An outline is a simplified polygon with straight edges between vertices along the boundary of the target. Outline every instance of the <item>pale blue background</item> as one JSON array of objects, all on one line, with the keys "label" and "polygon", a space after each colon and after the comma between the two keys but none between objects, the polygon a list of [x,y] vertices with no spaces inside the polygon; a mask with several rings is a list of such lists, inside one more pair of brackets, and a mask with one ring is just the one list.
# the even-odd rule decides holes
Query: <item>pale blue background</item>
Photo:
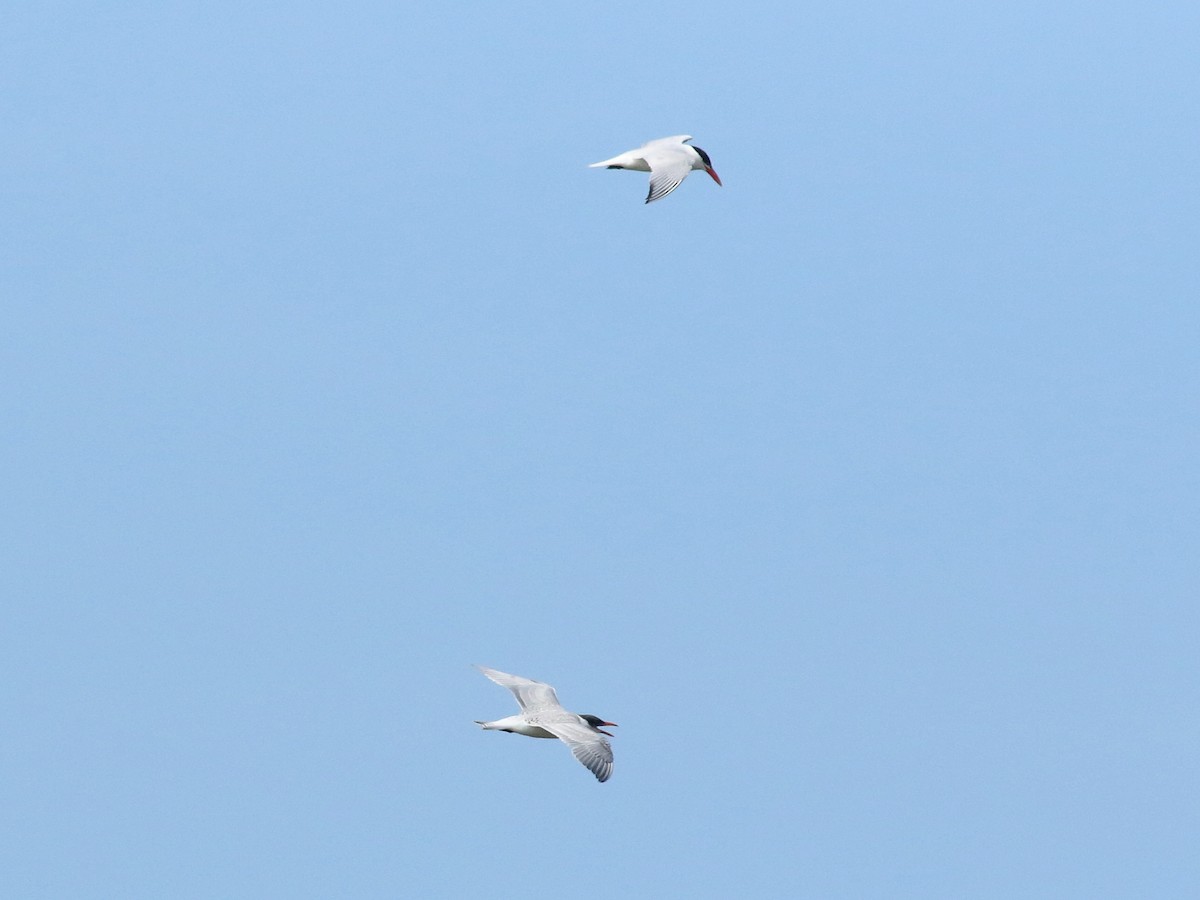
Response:
[{"label": "pale blue background", "polygon": [[[1183,3],[496,4],[144,2],[10,2],[0,16],[3,347],[0,711],[0,894],[7,897],[1191,898],[1200,885],[1200,416],[1200,5]],[[514,712],[510,696],[468,667],[473,661],[554,683],[568,707],[619,721],[614,779],[600,786],[561,746],[479,731],[470,721]],[[724,189],[697,173],[667,200],[645,207],[646,176],[585,167],[651,138],[688,131],[710,154]]]}]

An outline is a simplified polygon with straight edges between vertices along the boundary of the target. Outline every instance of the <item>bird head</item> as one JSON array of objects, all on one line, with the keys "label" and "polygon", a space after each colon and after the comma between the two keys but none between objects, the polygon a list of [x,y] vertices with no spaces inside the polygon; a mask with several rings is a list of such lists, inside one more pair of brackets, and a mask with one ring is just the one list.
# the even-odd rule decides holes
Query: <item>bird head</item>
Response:
[{"label": "bird head", "polygon": [[580,717],[594,730],[602,734],[610,736],[615,736],[608,732],[602,730],[601,726],[620,727],[615,723],[606,721],[596,716],[588,714],[582,714]]},{"label": "bird head", "polygon": [[712,166],[710,158],[706,152],[700,148],[692,145],[701,159],[705,167],[705,170],[719,186],[723,184]]}]

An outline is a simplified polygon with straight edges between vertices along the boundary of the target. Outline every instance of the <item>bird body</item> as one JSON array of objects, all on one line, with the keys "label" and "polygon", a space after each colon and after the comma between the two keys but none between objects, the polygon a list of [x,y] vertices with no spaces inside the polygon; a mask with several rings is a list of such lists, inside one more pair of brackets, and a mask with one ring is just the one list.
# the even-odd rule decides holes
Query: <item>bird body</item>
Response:
[{"label": "bird body", "polygon": [[611,776],[613,761],[611,746],[607,739],[611,734],[602,730],[600,726],[615,726],[615,724],[587,714],[582,715],[569,712],[561,706],[553,689],[550,685],[484,667],[477,666],[486,677],[512,691],[521,708],[519,714],[492,721],[475,721],[485,730],[494,730],[539,738],[557,738],[565,743],[579,762],[589,769],[599,781],[604,782]]},{"label": "bird body", "polygon": [[650,141],[641,147],[589,166],[595,168],[623,169],[650,172],[650,189],[645,202],[649,203],[664,197],[675,189],[692,170],[704,170],[721,186],[721,181],[711,164],[708,154],[700,148],[688,144],[693,138],[689,135],[679,135]]},{"label": "bird body", "polygon": [[537,738],[557,739],[556,735],[535,724],[530,723],[524,715],[515,715],[489,722],[475,721],[485,730],[495,730],[510,733],[515,733]]}]

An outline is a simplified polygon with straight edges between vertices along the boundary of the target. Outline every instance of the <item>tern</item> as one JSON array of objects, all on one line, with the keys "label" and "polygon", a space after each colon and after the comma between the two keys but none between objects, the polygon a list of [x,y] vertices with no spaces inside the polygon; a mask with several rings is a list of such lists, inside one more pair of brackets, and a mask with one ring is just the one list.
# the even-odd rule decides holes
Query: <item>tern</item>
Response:
[{"label": "tern", "polygon": [[649,203],[664,197],[673,191],[692,170],[705,170],[719,186],[722,182],[712,167],[708,154],[699,147],[688,145],[693,138],[689,135],[679,135],[649,141],[641,147],[589,166],[595,168],[602,167],[650,172],[650,188],[645,203]]},{"label": "tern", "polygon": [[608,722],[589,714],[580,715],[568,711],[561,706],[552,687],[547,684],[476,665],[478,669],[492,681],[511,690],[522,710],[519,714],[493,721],[475,721],[485,730],[494,730],[540,738],[560,739],[568,746],[577,760],[592,772],[600,782],[604,782],[612,775],[613,756],[610,744],[605,736],[612,737],[611,733],[602,730],[600,726],[616,727],[616,723]]}]

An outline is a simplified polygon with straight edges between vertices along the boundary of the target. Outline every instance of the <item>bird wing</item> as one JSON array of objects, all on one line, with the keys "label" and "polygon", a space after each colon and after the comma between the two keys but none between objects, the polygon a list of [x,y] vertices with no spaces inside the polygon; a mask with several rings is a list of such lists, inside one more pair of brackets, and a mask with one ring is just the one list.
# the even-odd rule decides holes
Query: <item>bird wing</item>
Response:
[{"label": "bird wing", "polygon": [[567,744],[575,758],[595,775],[598,781],[605,782],[611,776],[613,765],[613,753],[608,740],[574,717],[571,721],[540,721],[539,725]]},{"label": "bird wing", "polygon": [[692,140],[692,135],[677,135],[648,141],[641,149],[647,149],[657,147],[676,147]]},{"label": "bird wing", "polygon": [[530,711],[562,708],[551,685],[477,665],[476,667],[487,677],[494,682],[509,689],[514,695],[522,710]]},{"label": "bird wing", "polygon": [[650,167],[650,188],[645,203],[649,203],[664,197],[673,191],[687,176],[691,170],[691,161],[682,150],[682,145],[678,144],[675,148],[662,148],[658,151],[645,153],[645,158]]}]

